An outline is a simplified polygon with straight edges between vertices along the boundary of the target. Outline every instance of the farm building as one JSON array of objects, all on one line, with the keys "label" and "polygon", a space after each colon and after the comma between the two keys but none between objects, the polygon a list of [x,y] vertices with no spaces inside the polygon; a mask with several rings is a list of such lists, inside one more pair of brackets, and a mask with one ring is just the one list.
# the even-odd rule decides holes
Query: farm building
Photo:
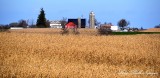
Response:
[{"label": "farm building", "polygon": [[86,24],[86,19],[79,18],[77,19],[68,19],[68,23],[71,22],[73,22],[76,26],[77,24],[77,28],[85,28]]},{"label": "farm building", "polygon": [[70,22],[66,24],[65,28],[77,28],[77,25],[72,22]]},{"label": "farm building", "polygon": [[118,26],[114,26],[111,24],[101,24],[100,27],[106,28],[110,28],[111,30],[117,32],[115,31],[119,31],[119,27]]},{"label": "farm building", "polygon": [[107,28],[111,28],[112,24],[101,24],[100,27]]},{"label": "farm building", "polygon": [[119,27],[117,26],[111,26],[111,30],[114,31],[119,31]]},{"label": "farm building", "polygon": [[96,28],[95,25],[95,14],[92,10],[89,15],[89,28]]},{"label": "farm building", "polygon": [[59,21],[50,21],[50,27],[53,28],[62,28],[61,22]]},{"label": "farm building", "polygon": [[25,29],[22,27],[12,27],[9,29]]}]

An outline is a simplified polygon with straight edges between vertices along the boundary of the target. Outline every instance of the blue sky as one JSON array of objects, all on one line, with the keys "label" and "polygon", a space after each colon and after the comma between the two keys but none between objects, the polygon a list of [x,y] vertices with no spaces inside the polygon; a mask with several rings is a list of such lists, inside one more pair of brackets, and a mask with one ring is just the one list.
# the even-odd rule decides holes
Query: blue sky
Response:
[{"label": "blue sky", "polygon": [[33,19],[35,23],[41,8],[44,8],[46,14],[46,18],[49,20],[59,20],[63,18],[63,17],[72,18],[77,18],[82,16],[88,20],[90,11],[94,11],[97,20],[102,23],[106,22],[110,22],[116,25],[119,20],[123,18],[129,21],[130,21],[130,27],[135,27],[152,28],[156,25],[160,24],[160,0],[1,0],[0,3],[0,24],[8,24],[12,22],[16,22],[20,20],[21,19],[25,19],[25,20],[29,19],[31,20]]}]

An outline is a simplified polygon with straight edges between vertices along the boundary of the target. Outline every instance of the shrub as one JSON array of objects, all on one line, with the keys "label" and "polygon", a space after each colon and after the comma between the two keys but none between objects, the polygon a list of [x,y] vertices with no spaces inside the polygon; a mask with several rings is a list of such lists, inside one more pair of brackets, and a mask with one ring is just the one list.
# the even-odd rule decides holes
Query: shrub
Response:
[{"label": "shrub", "polygon": [[70,33],[69,32],[66,28],[62,28],[62,32],[61,33],[62,35]]},{"label": "shrub", "polygon": [[113,31],[109,28],[100,28],[99,30],[98,28],[98,33],[101,35],[110,35],[112,32]]},{"label": "shrub", "polygon": [[62,31],[61,35],[62,33],[62,35],[67,34],[73,34],[77,35],[80,34],[77,29],[71,29],[63,28]]},{"label": "shrub", "polygon": [[0,31],[6,31],[11,28],[9,27],[11,26],[0,26]]}]

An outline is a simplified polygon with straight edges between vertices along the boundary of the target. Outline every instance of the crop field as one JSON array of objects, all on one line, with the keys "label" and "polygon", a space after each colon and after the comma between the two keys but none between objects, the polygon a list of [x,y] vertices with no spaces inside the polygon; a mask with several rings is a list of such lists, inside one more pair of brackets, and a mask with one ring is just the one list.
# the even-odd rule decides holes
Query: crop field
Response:
[{"label": "crop field", "polygon": [[98,35],[96,30],[90,29],[79,29],[80,34],[78,35],[71,34],[65,35],[60,34],[61,30],[59,29],[49,29],[29,29],[15,30],[11,30],[4,32],[0,32],[0,78],[160,78],[160,34],[148,34],[126,35],[116,35],[102,36]]}]

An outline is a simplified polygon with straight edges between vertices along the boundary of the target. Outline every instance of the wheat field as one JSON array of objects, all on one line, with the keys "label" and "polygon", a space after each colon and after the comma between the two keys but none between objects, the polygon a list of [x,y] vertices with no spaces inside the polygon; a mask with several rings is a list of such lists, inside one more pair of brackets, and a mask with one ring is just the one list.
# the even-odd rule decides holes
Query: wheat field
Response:
[{"label": "wheat field", "polygon": [[67,35],[60,35],[61,30],[55,29],[24,29],[22,30],[10,30],[6,32],[0,32],[0,78],[159,78],[160,76],[160,34],[152,34],[130,35],[118,35],[100,36],[96,34],[96,30],[86,29],[79,29],[80,35],[74,35],[73,34]]},{"label": "wheat field", "polygon": [[160,28],[149,28],[151,29],[144,30],[141,32],[160,32]]}]

